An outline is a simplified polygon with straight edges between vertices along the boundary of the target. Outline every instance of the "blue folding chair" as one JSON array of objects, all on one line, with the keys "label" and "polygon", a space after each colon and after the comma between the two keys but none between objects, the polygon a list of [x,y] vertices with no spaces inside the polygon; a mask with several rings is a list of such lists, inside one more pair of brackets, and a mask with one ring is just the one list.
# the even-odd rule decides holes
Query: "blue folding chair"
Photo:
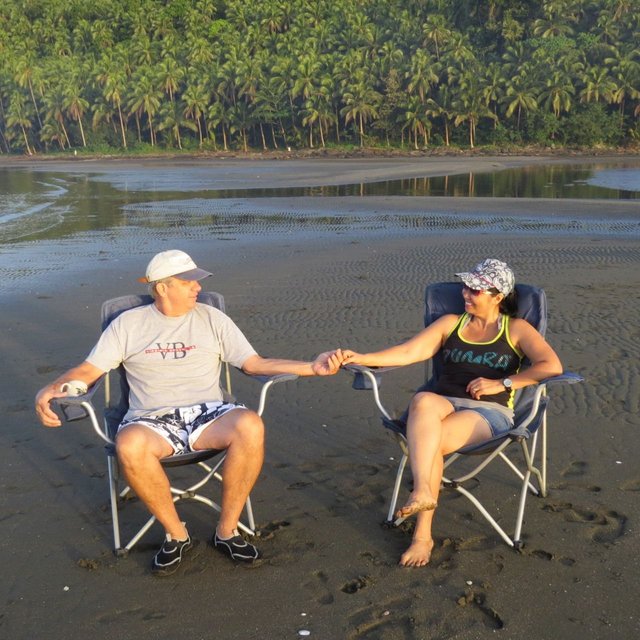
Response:
[{"label": "blue folding chair", "polygon": [[[561,375],[543,380],[537,385],[523,388],[516,393],[514,428],[507,433],[478,444],[464,447],[448,456],[445,462],[442,487],[455,490],[469,500],[509,546],[519,549],[523,544],[521,537],[527,494],[547,496],[547,410],[549,401],[548,388],[555,384],[580,382],[584,379],[577,374],[565,372]],[[515,475],[520,483],[519,500],[513,535],[509,535],[474,494],[463,485],[477,478],[487,466],[497,459],[501,459]],[[399,525],[405,518],[394,519],[402,481],[409,454],[406,436],[407,411],[399,418],[393,418],[382,402],[380,395],[380,385],[384,374],[399,367],[371,368],[348,364],[345,368],[354,374],[353,388],[372,390],[376,404],[382,415],[383,425],[394,435],[403,452],[398,467],[386,521],[390,525]],[[463,314],[462,282],[432,284],[426,287],[424,325],[428,326],[444,314]],[[547,328],[547,300],[544,290],[530,285],[516,285],[518,300],[517,317],[525,319],[544,336]],[[429,362],[430,373],[426,383],[416,392],[432,390],[441,374],[443,366],[442,354],[438,353]],[[448,471],[459,459],[480,456],[473,469],[458,475],[450,475]],[[507,455],[507,448],[516,443],[520,445],[521,461],[516,461]]]},{"label": "blue folding chair", "polygon": [[[121,487],[119,470],[115,447],[115,437],[117,429],[128,409],[129,388],[124,367],[120,366],[117,370],[108,373],[92,386],[85,395],[59,398],[52,401],[52,406],[64,421],[75,421],[88,418],[97,434],[106,444],[114,551],[117,556],[125,556],[153,525],[156,519],[152,515],[130,539],[126,545],[122,546],[119,509],[132,490],[127,486]],[[225,459],[225,450],[208,449],[177,454],[161,459],[162,466],[166,468],[194,465],[202,472],[188,487],[170,487],[174,502],[193,499],[220,512],[220,505],[210,497],[198,492],[212,480],[222,481],[222,475],[219,470]],[[103,302],[101,314],[103,330],[124,311],[153,303],[150,295],[127,295]],[[257,410],[258,415],[262,415],[266,404],[267,393],[274,384],[296,379],[296,375],[284,374],[275,376],[248,376],[262,383]],[[238,522],[238,527],[251,536],[257,534],[250,496],[245,505],[246,522]],[[213,292],[200,292],[197,301],[225,311],[224,299],[221,294]],[[94,405],[94,395],[101,385],[104,389],[104,406],[102,426]],[[233,401],[229,363],[224,363],[225,379],[223,389],[225,400]],[[116,386],[112,382],[112,376],[117,377]]]}]

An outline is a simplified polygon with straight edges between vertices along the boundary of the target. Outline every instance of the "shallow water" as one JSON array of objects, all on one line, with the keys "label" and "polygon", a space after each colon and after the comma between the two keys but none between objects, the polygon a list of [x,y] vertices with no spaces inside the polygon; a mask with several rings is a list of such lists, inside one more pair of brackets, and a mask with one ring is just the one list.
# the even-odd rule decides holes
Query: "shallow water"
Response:
[{"label": "shallow water", "polygon": [[[138,167],[125,170],[113,165],[103,173],[62,172],[19,169],[0,169],[0,292],[5,293],[27,286],[36,290],[62,271],[70,274],[97,267],[103,262],[125,261],[155,251],[161,244],[215,240],[218,252],[236,252],[264,242],[289,241],[298,243],[339,237],[357,242],[373,236],[488,234],[614,236],[640,238],[640,216],[626,206],[619,220],[613,215],[585,214],[563,214],[543,206],[537,214],[523,215],[515,203],[511,212],[492,213],[473,204],[464,211],[459,206],[438,211],[432,201],[427,211],[418,198],[410,198],[405,206],[381,199],[379,208],[375,203],[375,196],[439,196],[444,204],[448,197],[488,197],[527,198],[603,200],[631,204],[640,200],[640,165],[626,162],[614,165],[528,167],[491,173],[411,179],[328,187],[212,190],[212,184],[247,184],[247,174],[239,167],[229,167],[221,177],[199,166]],[[261,166],[260,173],[282,177],[278,165]],[[353,196],[347,200],[336,200],[335,196]],[[359,196],[374,196],[359,203]]]},{"label": "shallow water", "polygon": [[[311,215],[245,210],[238,204],[247,198],[365,196],[399,196],[485,197],[629,200],[640,199],[640,168],[630,161],[629,166],[583,165],[558,165],[504,170],[491,173],[469,174],[321,187],[258,189],[242,188],[210,190],[211,172],[199,167],[180,167],[150,170],[140,169],[88,175],[17,169],[0,169],[0,245],[20,241],[69,237],[80,232],[102,231],[129,226],[175,227],[188,225],[209,226],[216,235],[231,233],[252,233],[257,215],[261,219],[260,227],[279,225],[330,229],[336,226],[363,225],[369,228],[384,226],[431,226],[444,224],[449,230],[476,224],[462,216],[445,221],[428,216],[386,216],[384,220],[374,214],[355,217],[338,211],[330,215]],[[260,172],[277,171],[277,167],[264,167]],[[226,172],[226,184],[235,182]],[[602,233],[602,224],[593,229]]]}]

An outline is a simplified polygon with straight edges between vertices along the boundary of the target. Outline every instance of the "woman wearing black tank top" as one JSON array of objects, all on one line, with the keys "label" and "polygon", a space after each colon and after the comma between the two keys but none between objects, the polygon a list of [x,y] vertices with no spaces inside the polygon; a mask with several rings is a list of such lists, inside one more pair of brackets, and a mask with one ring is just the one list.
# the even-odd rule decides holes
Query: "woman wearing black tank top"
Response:
[{"label": "woman wearing black tank top", "polygon": [[[425,566],[429,561],[433,545],[432,522],[439,494],[445,456],[467,445],[482,441],[512,427],[512,396],[516,390],[562,373],[562,366],[557,355],[540,333],[524,320],[511,317],[516,309],[514,273],[503,261],[487,258],[471,271],[456,274],[463,282],[464,315],[444,315],[406,342],[375,352],[363,354],[344,349],[345,362],[372,367],[407,365],[427,360],[442,350],[444,357],[444,369],[437,392],[419,392],[412,398],[407,419],[407,439],[414,486],[407,502],[397,513],[398,517],[417,516],[412,543],[399,559],[402,566]],[[525,356],[532,365],[521,370],[520,365]]]}]

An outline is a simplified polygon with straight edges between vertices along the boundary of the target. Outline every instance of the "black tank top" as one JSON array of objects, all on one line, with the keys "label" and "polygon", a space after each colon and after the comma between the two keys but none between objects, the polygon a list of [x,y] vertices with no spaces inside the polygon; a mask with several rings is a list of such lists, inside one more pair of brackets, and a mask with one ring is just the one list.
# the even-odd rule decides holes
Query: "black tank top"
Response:
[{"label": "black tank top", "polygon": [[[472,398],[465,390],[471,380],[478,377],[501,380],[518,372],[522,361],[522,356],[511,343],[509,332],[509,317],[502,314],[500,331],[492,341],[485,343],[476,343],[467,341],[460,336],[460,331],[470,314],[463,313],[445,341],[442,350],[443,370],[434,391],[441,395],[468,399]],[[505,391],[489,396],[483,396],[480,400],[494,402],[513,409],[513,391]]]}]

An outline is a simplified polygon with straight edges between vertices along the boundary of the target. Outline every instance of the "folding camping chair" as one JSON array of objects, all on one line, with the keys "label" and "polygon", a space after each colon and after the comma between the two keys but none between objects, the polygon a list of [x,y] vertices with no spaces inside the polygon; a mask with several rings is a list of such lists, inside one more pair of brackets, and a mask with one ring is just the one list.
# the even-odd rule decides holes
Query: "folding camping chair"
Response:
[{"label": "folding camping chair", "polygon": [[[467,446],[448,456],[445,462],[442,487],[454,490],[469,499],[482,515],[509,546],[518,549],[523,545],[521,536],[526,500],[529,492],[543,496],[547,496],[547,409],[549,400],[548,386],[561,383],[576,383],[584,380],[578,374],[566,373],[541,381],[538,385],[526,387],[516,392],[514,428],[507,433],[478,444]],[[463,485],[472,480],[478,480],[478,474],[496,459],[501,459],[520,481],[520,494],[513,536],[509,536],[474,494]],[[372,368],[349,364],[345,368],[354,374],[353,388],[373,390],[375,403],[382,414],[383,425],[393,433],[402,450],[386,521],[390,525],[399,525],[405,518],[394,519],[401,484],[409,454],[406,436],[406,414],[395,420],[382,403],[379,390],[383,374],[398,367]],[[424,326],[429,325],[447,313],[460,314],[464,311],[461,282],[432,284],[426,287]],[[515,285],[518,296],[518,317],[526,319],[544,336],[547,326],[547,300],[543,290],[530,285]],[[425,384],[416,391],[427,391],[434,388],[444,366],[440,352],[429,363],[430,373]],[[449,477],[447,470],[457,461],[470,456],[482,457],[470,471]],[[520,445],[522,459],[519,464],[507,455],[507,448],[516,443]],[[540,434],[542,443],[537,442]]]},{"label": "folding camping chair", "polygon": [[[120,476],[114,441],[117,429],[128,408],[129,388],[124,369],[121,365],[117,370],[106,374],[83,395],[74,397],[64,397],[52,400],[52,405],[64,421],[75,421],[88,418],[97,434],[106,444],[111,512],[113,531],[114,551],[117,556],[125,556],[151,527],[157,518],[151,516],[131,538],[127,544],[122,547],[119,508],[132,490],[127,486],[120,487]],[[171,487],[174,502],[190,499],[204,504],[218,511],[222,508],[212,498],[197,492],[212,480],[223,481],[219,470],[225,459],[225,450],[208,449],[168,456],[159,462],[166,468],[194,465],[200,472],[194,482],[185,488]],[[152,303],[153,299],[148,295],[127,295],[103,302],[101,316],[103,330],[124,311]],[[273,384],[296,379],[296,375],[284,374],[275,376],[248,376],[262,382],[257,412],[261,416],[266,404],[267,393]],[[200,292],[197,300],[225,312],[224,298],[221,294],[213,292]],[[246,523],[240,522],[237,526],[250,536],[257,534],[250,497],[245,504]],[[101,427],[93,402],[93,397],[100,385],[104,385],[104,405],[103,424]],[[227,401],[233,400],[229,364],[225,363],[225,378],[223,392]],[[117,391],[113,391],[112,376],[117,377]]]}]

